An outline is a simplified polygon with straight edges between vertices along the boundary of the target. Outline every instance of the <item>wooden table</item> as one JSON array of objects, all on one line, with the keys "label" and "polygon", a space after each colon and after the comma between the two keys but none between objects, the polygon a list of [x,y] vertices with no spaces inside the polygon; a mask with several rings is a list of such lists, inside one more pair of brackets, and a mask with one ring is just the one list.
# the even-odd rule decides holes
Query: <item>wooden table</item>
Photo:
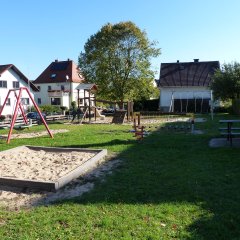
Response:
[{"label": "wooden table", "polygon": [[240,132],[236,132],[236,130],[240,130],[240,127],[233,127],[233,124],[236,123],[240,123],[240,120],[236,119],[232,120],[230,119],[228,120],[219,120],[219,123],[223,123],[227,124],[227,128],[219,128],[220,132],[221,130],[221,135],[223,135],[227,136],[227,140],[230,141],[231,146],[232,144],[232,137],[235,136],[240,135]]}]

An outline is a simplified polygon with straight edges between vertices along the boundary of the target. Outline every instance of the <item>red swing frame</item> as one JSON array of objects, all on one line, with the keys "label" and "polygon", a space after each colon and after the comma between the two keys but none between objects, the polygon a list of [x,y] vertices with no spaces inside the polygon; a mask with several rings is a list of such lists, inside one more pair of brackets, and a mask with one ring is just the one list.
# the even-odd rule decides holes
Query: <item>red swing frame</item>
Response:
[{"label": "red swing frame", "polygon": [[[43,116],[42,115],[40,110],[33,98],[28,88],[26,87],[21,87],[18,89],[10,89],[4,101],[4,103],[0,111],[0,116],[1,116],[5,106],[8,98],[11,92],[14,92],[14,94],[17,100],[12,119],[11,123],[10,128],[7,139],[7,144],[11,143],[10,142],[12,131],[17,118],[17,114],[20,108],[20,110],[24,121],[27,126],[28,122],[28,121],[23,108],[21,101],[22,92],[25,90],[27,93],[39,115],[47,130],[51,138],[53,138],[53,135],[50,130]],[[19,92],[17,96],[17,91],[19,91]]]}]

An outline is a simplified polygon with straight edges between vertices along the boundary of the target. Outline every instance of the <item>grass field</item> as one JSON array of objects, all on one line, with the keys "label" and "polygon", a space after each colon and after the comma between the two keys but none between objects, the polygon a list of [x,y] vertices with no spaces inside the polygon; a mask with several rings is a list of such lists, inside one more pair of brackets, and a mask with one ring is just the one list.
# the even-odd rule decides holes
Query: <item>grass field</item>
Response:
[{"label": "grass field", "polygon": [[[2,208],[0,212],[0,239],[37,239],[41,240],[52,239],[240,239],[240,149],[227,147],[215,149],[208,148],[208,141],[214,137],[219,137],[218,128],[218,119],[230,117],[226,115],[217,115],[212,122],[209,117],[207,123],[196,123],[196,128],[203,130],[204,134],[198,135],[170,130],[155,131],[141,142],[137,142],[128,131],[132,126],[110,125],[89,125],[73,126],[58,124],[49,125],[51,129],[69,129],[69,133],[56,134],[53,140],[47,136],[33,139],[20,139],[12,140],[10,145],[6,145],[4,140],[0,140],[0,150],[22,145],[33,145],[67,147],[107,148],[109,152],[115,152],[121,160],[121,164],[111,175],[107,175],[104,181],[96,181],[94,190],[80,197],[46,206],[37,207],[25,210],[9,211]],[[44,126],[38,126],[25,131],[36,131],[43,130]],[[1,130],[0,134],[7,131]]]}]

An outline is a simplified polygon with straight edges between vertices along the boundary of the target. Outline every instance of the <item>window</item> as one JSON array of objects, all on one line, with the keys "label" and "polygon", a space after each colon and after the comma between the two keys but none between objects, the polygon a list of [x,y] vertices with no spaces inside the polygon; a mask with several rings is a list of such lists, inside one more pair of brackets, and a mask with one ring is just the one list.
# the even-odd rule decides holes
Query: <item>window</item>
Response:
[{"label": "window", "polygon": [[82,105],[83,103],[83,99],[81,98],[78,99],[79,105]]},{"label": "window", "polygon": [[9,97],[6,102],[6,105],[9,106],[11,105],[11,99]]},{"label": "window", "polygon": [[7,81],[0,81],[0,88],[7,88]]},{"label": "window", "polygon": [[37,100],[38,104],[41,104],[41,98],[38,98]]},{"label": "window", "polygon": [[51,91],[52,90],[51,86],[48,86],[48,91]]},{"label": "window", "polygon": [[19,88],[20,86],[18,81],[13,81],[13,88]]},{"label": "window", "polygon": [[51,98],[51,105],[61,105],[61,99],[59,98]]},{"label": "window", "polygon": [[41,87],[39,86],[37,86],[38,90],[41,91]]},{"label": "window", "polygon": [[56,76],[55,72],[54,74],[51,74],[51,78],[55,78]]},{"label": "window", "polygon": [[61,85],[61,90],[64,91],[65,89],[64,85]]},{"label": "window", "polygon": [[21,103],[24,105],[29,105],[29,98],[21,98]]}]

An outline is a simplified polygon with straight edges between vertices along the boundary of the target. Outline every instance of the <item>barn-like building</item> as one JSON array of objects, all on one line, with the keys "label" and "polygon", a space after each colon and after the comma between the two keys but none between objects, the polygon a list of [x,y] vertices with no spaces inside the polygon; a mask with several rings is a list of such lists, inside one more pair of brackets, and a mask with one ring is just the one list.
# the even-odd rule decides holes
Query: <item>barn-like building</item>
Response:
[{"label": "barn-like building", "polygon": [[210,108],[209,104],[212,99],[212,92],[210,89],[211,78],[217,68],[218,70],[220,66],[219,61],[206,61],[200,62],[199,59],[194,59],[194,62],[182,62],[178,61],[174,63],[162,63],[160,70],[160,77],[158,81],[158,86],[160,90],[160,96],[159,107],[160,111],[165,112],[208,112]]}]

